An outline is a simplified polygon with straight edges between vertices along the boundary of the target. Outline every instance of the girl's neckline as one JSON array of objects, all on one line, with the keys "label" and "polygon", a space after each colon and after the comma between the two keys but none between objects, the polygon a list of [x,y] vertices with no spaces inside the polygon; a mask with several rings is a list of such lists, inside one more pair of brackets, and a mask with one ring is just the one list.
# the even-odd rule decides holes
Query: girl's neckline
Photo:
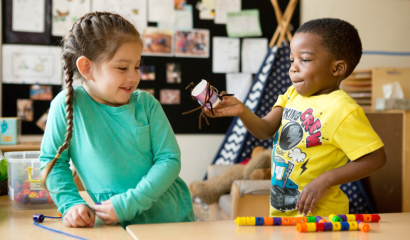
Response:
[{"label": "girl's neckline", "polygon": [[88,99],[94,103],[99,107],[107,111],[114,113],[118,113],[123,112],[129,109],[134,107],[135,98],[134,98],[132,93],[131,95],[128,104],[123,105],[118,107],[110,106],[100,103],[94,100],[87,92],[82,85],[77,88],[84,93]]}]

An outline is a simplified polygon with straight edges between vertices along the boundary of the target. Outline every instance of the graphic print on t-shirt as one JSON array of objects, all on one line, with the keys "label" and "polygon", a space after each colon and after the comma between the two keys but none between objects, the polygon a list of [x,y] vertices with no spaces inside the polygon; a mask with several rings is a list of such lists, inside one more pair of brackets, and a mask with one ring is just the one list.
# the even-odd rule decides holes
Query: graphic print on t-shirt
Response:
[{"label": "graphic print on t-shirt", "polygon": [[[295,164],[304,162],[307,156],[300,148],[307,148],[317,146],[323,144],[320,140],[321,134],[321,123],[319,119],[315,119],[313,115],[313,109],[310,108],[302,112],[298,110],[290,108],[285,108],[283,112],[282,123],[289,121],[280,129],[280,134],[276,133],[274,140],[274,145],[272,157],[272,175],[271,180],[272,184],[271,189],[270,203],[272,207],[283,212],[295,209],[296,204],[300,194],[299,186],[295,182],[291,180],[291,176],[296,178],[298,174],[292,174],[295,168]],[[308,160],[300,167],[302,169],[300,175],[307,170],[307,164]],[[301,141],[305,138],[304,145],[300,146]]]}]

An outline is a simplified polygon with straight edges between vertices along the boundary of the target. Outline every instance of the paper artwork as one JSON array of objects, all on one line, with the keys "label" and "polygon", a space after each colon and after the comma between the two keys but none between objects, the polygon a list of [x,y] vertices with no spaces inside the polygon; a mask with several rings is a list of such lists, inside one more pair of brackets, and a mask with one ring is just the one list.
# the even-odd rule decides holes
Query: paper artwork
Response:
[{"label": "paper artwork", "polygon": [[142,54],[143,55],[169,56],[172,56],[173,54],[172,48],[174,39],[173,38],[173,31],[171,30],[165,30],[156,28],[148,27],[142,32],[142,38],[144,42],[144,48]]},{"label": "paper artwork", "polygon": [[215,24],[226,24],[227,20],[227,13],[230,12],[237,12],[241,11],[241,0],[215,0],[215,18],[214,20]]},{"label": "paper artwork", "polygon": [[213,73],[230,73],[239,72],[240,49],[239,47],[240,43],[240,39],[235,38],[219,37],[213,37],[213,59],[212,63],[213,65]]},{"label": "paper artwork", "polygon": [[81,17],[90,11],[91,6],[90,4],[90,0],[52,0],[52,36],[62,36],[66,34],[71,30],[74,23]]},{"label": "paper artwork", "polygon": [[13,0],[12,5],[12,31],[19,32],[28,32],[43,33],[45,30],[45,0]]},{"label": "paper artwork", "polygon": [[226,26],[228,35],[230,37],[242,37],[261,36],[262,34],[259,17],[259,10],[255,9],[251,10],[245,10],[238,12],[231,12],[227,13],[227,22]]},{"label": "paper artwork", "polygon": [[176,31],[175,36],[176,40],[175,41],[176,44],[175,49],[175,57],[184,57],[205,58],[209,58],[210,41],[209,36],[210,35],[209,30],[195,29],[189,31]]}]

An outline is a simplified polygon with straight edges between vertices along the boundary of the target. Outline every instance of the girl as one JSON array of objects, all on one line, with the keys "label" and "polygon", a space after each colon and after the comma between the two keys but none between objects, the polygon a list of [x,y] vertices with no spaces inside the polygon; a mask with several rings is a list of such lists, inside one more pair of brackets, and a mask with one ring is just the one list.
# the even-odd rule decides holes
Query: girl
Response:
[{"label": "girl", "polygon": [[[144,223],[175,222],[194,221],[194,216],[189,192],[185,183],[178,176],[180,169],[180,150],[171,127],[158,101],[146,92],[134,92],[140,80],[139,68],[143,44],[140,35],[133,25],[119,15],[105,12],[88,13],[76,22],[69,33],[65,36],[62,57],[65,74],[66,90],[62,92],[52,101],[43,140],[41,147],[42,181],[51,192],[52,198],[58,207],[58,211],[63,213],[63,223],[68,227],[92,227],[94,223],[94,213],[80,196],[73,179],[69,164],[71,159],[86,190],[93,200],[103,204],[91,206],[95,213],[106,224],[119,223],[124,227],[129,224]],[[72,87],[74,74],[81,74],[83,87]]]}]

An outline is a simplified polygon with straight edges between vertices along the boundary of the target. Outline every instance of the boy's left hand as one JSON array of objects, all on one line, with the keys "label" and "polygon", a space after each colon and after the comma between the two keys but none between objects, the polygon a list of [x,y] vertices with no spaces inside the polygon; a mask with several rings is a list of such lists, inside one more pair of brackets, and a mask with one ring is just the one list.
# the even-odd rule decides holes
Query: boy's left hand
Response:
[{"label": "boy's left hand", "polygon": [[96,205],[92,206],[92,208],[95,212],[98,217],[101,218],[104,223],[104,224],[109,225],[109,224],[118,223],[119,221],[111,202],[111,200],[106,200],[108,201],[103,201],[102,200],[101,205]]},{"label": "boy's left hand", "polygon": [[316,178],[307,184],[303,189],[300,195],[296,204],[296,208],[299,212],[299,214],[307,215],[308,211],[312,213],[316,204],[329,190],[331,186],[326,182],[320,180],[320,178]]}]

